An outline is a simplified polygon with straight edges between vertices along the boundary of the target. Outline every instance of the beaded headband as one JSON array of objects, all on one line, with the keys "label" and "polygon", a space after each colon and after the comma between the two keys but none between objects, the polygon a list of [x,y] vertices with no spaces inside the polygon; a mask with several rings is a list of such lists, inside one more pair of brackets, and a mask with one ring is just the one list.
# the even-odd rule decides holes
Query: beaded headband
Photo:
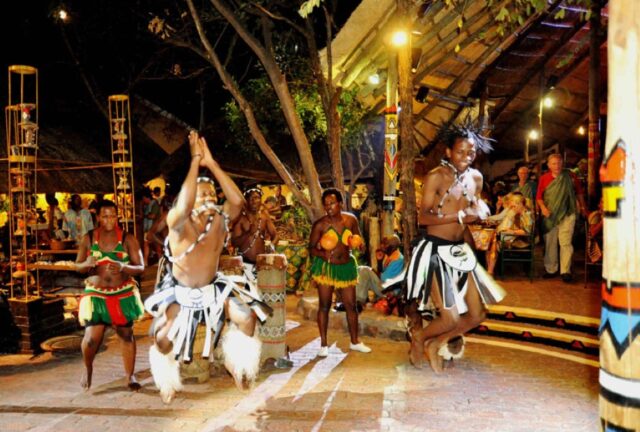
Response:
[{"label": "beaded headband", "polygon": [[257,188],[251,188],[247,190],[242,194],[246,197],[252,193],[252,192],[256,192],[257,193],[262,197],[263,193],[261,189]]},{"label": "beaded headband", "polygon": [[204,177],[198,177],[197,179],[197,183],[208,183],[215,187],[215,182],[211,178],[202,176]]}]

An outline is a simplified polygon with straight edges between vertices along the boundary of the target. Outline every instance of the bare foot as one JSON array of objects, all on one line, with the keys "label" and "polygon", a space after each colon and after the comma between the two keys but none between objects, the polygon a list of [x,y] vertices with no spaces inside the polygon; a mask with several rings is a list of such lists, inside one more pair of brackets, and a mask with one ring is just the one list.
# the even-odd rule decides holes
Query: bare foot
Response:
[{"label": "bare foot", "polygon": [[139,384],[134,376],[131,376],[128,381],[128,388],[130,391],[137,392],[141,389],[141,385]]},{"label": "bare foot", "polygon": [[443,370],[444,366],[442,357],[438,355],[439,345],[437,341],[433,340],[428,342],[426,350],[428,359],[431,367],[436,374],[440,374]]},{"label": "bare foot", "polygon": [[424,354],[424,348],[423,344],[418,342],[415,338],[411,338],[411,346],[409,354],[409,358],[412,365],[418,369],[422,369],[422,366]]},{"label": "bare foot", "polygon": [[89,390],[91,386],[92,372],[91,370],[86,370],[83,374],[80,382],[81,386],[85,391]]}]

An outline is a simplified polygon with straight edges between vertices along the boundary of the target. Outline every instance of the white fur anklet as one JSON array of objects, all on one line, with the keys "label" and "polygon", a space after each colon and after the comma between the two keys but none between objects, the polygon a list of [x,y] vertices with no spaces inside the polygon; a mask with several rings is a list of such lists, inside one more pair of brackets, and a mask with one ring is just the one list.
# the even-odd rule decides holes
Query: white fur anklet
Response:
[{"label": "white fur anklet", "polygon": [[230,325],[229,329],[224,335],[221,343],[224,357],[224,364],[226,368],[232,375],[238,387],[243,388],[243,381],[246,380],[251,385],[255,380],[259,372],[262,343],[257,336],[249,337],[234,325]]},{"label": "white fur anklet", "polygon": [[150,347],[149,357],[151,373],[154,379],[156,386],[160,391],[161,397],[164,403],[170,403],[173,399],[176,392],[182,390],[182,385],[180,377],[179,363],[175,358],[173,352],[169,352],[167,355],[160,353],[155,344]]},{"label": "white fur anklet", "polygon": [[442,357],[446,360],[459,359],[463,357],[465,344],[464,338],[461,336],[457,338],[454,338],[447,343],[440,347],[438,351],[438,355]]}]

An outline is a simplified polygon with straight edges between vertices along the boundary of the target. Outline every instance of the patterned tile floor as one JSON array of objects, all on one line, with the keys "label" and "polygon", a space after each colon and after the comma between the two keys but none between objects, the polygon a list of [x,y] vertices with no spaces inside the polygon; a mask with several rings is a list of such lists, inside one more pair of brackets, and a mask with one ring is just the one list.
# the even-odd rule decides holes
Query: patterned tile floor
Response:
[{"label": "patterned tile floor", "polygon": [[[172,431],[449,431],[568,431],[598,431],[598,389],[597,368],[543,355],[469,342],[463,359],[457,361],[440,375],[435,375],[427,368],[417,371],[407,361],[408,343],[369,337],[362,338],[374,351],[370,354],[348,352],[348,336],[339,330],[330,330],[331,354],[325,359],[316,357],[319,341],[315,323],[303,319],[296,311],[297,297],[290,296],[287,302],[287,319],[290,324],[287,339],[294,365],[292,369],[263,371],[252,390],[243,392],[236,389],[231,378],[225,372],[218,372],[205,384],[189,383],[170,406],[163,406],[150,376],[147,354],[150,340],[147,334],[149,319],[134,326],[138,345],[136,370],[143,387],[137,394],[125,390],[118,340],[113,336],[106,341],[106,349],[97,355],[92,390],[81,392],[79,381],[83,367],[80,354],[43,354],[34,358],[22,355],[0,356],[0,431],[99,431],[103,432]],[[597,317],[599,312],[599,289],[583,287],[582,281],[567,285],[558,280],[534,282],[514,277],[503,282],[509,294],[504,303]]]}]

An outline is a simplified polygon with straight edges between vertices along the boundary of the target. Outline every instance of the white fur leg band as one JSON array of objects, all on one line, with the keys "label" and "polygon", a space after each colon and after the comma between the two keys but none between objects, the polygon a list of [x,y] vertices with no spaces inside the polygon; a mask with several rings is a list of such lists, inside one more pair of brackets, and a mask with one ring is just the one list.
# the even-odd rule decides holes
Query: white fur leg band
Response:
[{"label": "white fur leg band", "polygon": [[463,357],[465,343],[464,339],[461,335],[460,337],[454,338],[447,343],[440,347],[437,354],[445,360],[459,359]]},{"label": "white fur leg band", "polygon": [[251,384],[256,378],[259,371],[262,342],[256,336],[250,337],[245,334],[232,324],[224,335],[222,342],[222,347],[224,358],[224,363],[227,370],[232,374],[238,385],[242,384],[243,378]]},{"label": "white fur leg band", "polygon": [[182,385],[180,377],[179,364],[172,351],[165,355],[160,352],[155,345],[152,345],[149,352],[149,357],[151,373],[154,379],[156,386],[160,391],[162,400],[166,403],[170,403],[176,392],[182,390]]}]

